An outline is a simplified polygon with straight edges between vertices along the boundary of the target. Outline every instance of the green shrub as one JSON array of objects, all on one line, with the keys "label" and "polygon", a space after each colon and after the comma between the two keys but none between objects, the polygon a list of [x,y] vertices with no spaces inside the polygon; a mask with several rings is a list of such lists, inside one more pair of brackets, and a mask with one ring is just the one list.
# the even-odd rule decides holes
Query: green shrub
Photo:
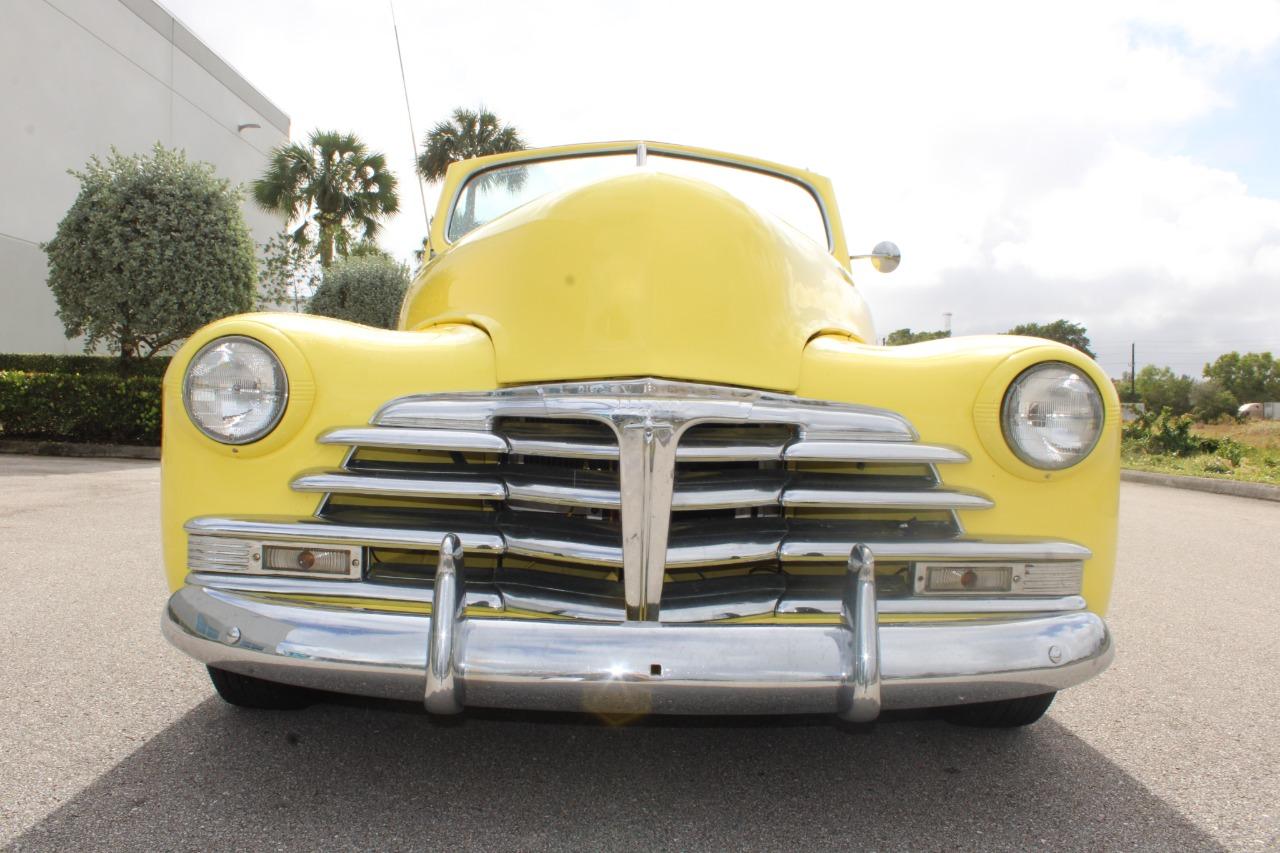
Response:
[{"label": "green shrub", "polygon": [[1123,427],[1123,438],[1140,449],[1150,453],[1184,456],[1216,452],[1219,444],[1216,440],[1195,435],[1191,430],[1194,420],[1188,415],[1175,414],[1166,406],[1158,412],[1146,411]]},{"label": "green shrub", "polygon": [[308,313],[337,318],[372,326],[390,329],[395,328],[403,299],[409,284],[408,268],[384,255],[363,255],[342,260],[327,269],[307,308]]},{"label": "green shrub", "polygon": [[1244,459],[1248,449],[1245,445],[1229,437],[1218,439],[1206,439],[1216,443],[1215,451],[1218,456],[1226,460],[1234,467],[1238,467]]},{"label": "green shrub", "polygon": [[161,378],[153,375],[123,376],[100,372],[70,373],[37,373],[0,370],[0,437],[82,442],[154,445],[159,444],[161,413]]},{"label": "green shrub", "polygon": [[1208,423],[1227,417],[1234,418],[1239,407],[1236,397],[1216,380],[1210,379],[1195,384],[1190,393],[1190,401],[1195,417],[1202,422]]},{"label": "green shrub", "polygon": [[0,354],[0,371],[15,371],[37,373],[80,374],[111,374],[162,377],[171,359],[167,356],[157,356],[147,359],[124,359],[110,356],[43,354]]},{"label": "green shrub", "polygon": [[72,172],[80,181],[80,192],[44,248],[48,262],[48,279],[67,338],[84,335],[86,353],[103,342],[127,357],[147,356],[164,349],[215,319],[251,309],[257,276],[254,246],[240,209],[240,194],[208,164],[189,162],[181,151],[170,151],[157,143],[149,156],[125,155],[113,149],[105,161],[92,157],[83,172]]}]

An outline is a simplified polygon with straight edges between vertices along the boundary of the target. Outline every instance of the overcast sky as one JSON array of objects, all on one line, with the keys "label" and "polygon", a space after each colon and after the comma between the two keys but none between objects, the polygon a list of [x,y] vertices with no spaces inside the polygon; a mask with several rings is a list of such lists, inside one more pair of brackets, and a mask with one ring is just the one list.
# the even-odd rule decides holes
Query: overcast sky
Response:
[{"label": "overcast sky", "polygon": [[[890,276],[855,267],[855,278],[872,306],[880,336],[899,327],[938,329],[949,311],[957,334],[1000,332],[1019,322],[1067,318],[1086,324],[1104,367],[1119,376],[1136,341],[1139,359],[1197,375],[1204,362],[1226,349],[1280,351],[1280,0],[1031,3],[603,2],[394,2],[417,137],[459,105],[485,105],[518,127],[533,146],[636,137],[706,146],[806,167],[833,178],[854,252],[891,238],[903,249],[902,267]],[[291,117],[295,139],[318,127],[353,131],[388,157],[401,182],[401,214],[387,225],[381,244],[407,260],[425,233],[388,1],[163,0],[169,9]]]}]

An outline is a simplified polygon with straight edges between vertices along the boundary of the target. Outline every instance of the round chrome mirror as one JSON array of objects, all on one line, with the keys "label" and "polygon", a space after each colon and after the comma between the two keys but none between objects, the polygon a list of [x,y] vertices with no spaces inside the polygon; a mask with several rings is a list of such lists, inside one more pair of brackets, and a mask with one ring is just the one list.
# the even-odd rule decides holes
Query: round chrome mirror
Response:
[{"label": "round chrome mirror", "polygon": [[883,241],[876,244],[871,254],[865,255],[853,255],[850,259],[870,259],[876,270],[882,273],[889,273],[895,270],[900,263],[901,255],[897,245],[890,241]]}]

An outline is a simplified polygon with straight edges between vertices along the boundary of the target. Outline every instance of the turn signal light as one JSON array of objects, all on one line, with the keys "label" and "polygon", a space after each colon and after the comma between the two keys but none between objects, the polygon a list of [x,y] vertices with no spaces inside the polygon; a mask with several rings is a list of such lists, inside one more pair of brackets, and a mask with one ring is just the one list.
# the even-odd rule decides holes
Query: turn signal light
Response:
[{"label": "turn signal light", "polygon": [[926,567],[924,591],[934,593],[993,593],[1010,592],[1012,588],[1012,567],[1007,565],[985,566],[930,566]]},{"label": "turn signal light", "polygon": [[350,550],[266,546],[263,550],[264,570],[274,572],[286,572],[345,576],[350,573],[352,556]]}]

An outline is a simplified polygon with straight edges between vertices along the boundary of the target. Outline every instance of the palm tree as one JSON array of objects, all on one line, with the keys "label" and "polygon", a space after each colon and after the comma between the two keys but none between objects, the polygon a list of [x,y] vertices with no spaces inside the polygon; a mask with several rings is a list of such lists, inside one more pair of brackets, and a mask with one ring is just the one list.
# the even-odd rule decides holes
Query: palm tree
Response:
[{"label": "palm tree", "polygon": [[319,255],[322,265],[329,266],[336,254],[345,256],[354,243],[354,232],[361,231],[362,240],[372,240],[380,227],[382,218],[398,211],[397,180],[388,169],[383,153],[370,152],[355,134],[315,130],[310,135],[306,144],[292,143],[274,148],[267,171],[252,186],[254,200],[265,210],[286,215],[290,222],[302,220],[291,236],[300,244],[308,244],[308,226],[316,225]]},{"label": "palm tree", "polygon": [[[523,150],[527,147],[518,130],[509,124],[503,124],[495,114],[482,107],[475,111],[460,107],[453,111],[451,119],[440,122],[425,135],[422,154],[417,159],[418,174],[429,183],[443,178],[450,164],[462,160],[495,154]],[[477,189],[487,186],[495,179],[511,191],[516,190],[525,183],[524,169],[508,169],[495,176],[472,181],[468,184],[464,221],[470,223],[474,220],[475,197]]]}]

